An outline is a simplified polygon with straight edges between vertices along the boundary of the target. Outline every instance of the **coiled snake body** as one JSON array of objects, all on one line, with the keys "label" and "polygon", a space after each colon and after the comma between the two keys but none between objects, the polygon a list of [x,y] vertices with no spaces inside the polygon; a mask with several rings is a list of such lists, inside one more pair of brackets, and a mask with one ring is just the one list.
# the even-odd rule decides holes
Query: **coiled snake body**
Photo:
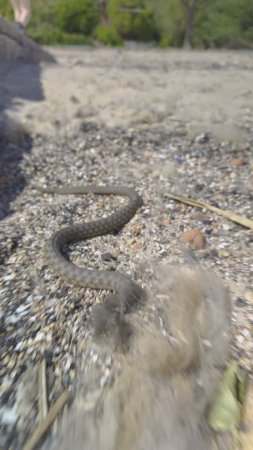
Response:
[{"label": "coiled snake body", "polygon": [[[61,188],[39,187],[35,188],[44,193],[69,194],[75,194],[77,195],[91,193],[105,195],[119,195],[128,197],[129,202],[105,218],[66,227],[59,230],[50,238],[46,245],[45,252],[48,263],[54,270],[59,275],[66,281],[86,288],[99,289],[113,291],[117,294],[110,297],[107,302],[105,308],[98,313],[97,328],[104,328],[109,319],[116,311],[119,318],[133,306],[145,297],[145,291],[128,276],[118,272],[113,272],[80,268],[67,260],[62,253],[63,245],[107,234],[114,231],[117,231],[125,225],[133,216],[142,203],[142,199],[133,189],[120,186],[114,187],[89,185],[83,187],[73,186],[69,186]],[[101,317],[105,312],[108,317],[102,320]],[[101,320],[105,322],[101,325]]]}]

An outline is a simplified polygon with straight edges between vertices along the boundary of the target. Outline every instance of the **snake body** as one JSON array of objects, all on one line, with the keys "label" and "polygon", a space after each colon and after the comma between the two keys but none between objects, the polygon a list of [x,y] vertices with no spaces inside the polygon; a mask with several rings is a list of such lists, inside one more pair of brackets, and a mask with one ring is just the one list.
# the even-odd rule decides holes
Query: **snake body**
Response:
[{"label": "snake body", "polygon": [[62,188],[38,187],[35,188],[44,193],[54,193],[63,195],[68,194],[80,195],[89,193],[103,195],[115,195],[126,196],[129,200],[127,204],[118,209],[107,217],[66,227],[59,230],[47,241],[45,251],[47,262],[56,273],[66,281],[86,288],[99,289],[114,291],[117,295],[111,304],[108,309],[112,309],[118,302],[118,307],[121,315],[128,311],[135,304],[145,297],[145,293],[143,289],[127,275],[117,272],[106,271],[81,268],[70,262],[63,256],[62,249],[65,244],[70,244],[75,242],[100,236],[119,230],[133,217],[135,213],[142,203],[142,199],[135,190],[127,187],[119,186],[112,187],[108,186],[99,186],[89,185],[80,187],[76,186],[67,186]]}]

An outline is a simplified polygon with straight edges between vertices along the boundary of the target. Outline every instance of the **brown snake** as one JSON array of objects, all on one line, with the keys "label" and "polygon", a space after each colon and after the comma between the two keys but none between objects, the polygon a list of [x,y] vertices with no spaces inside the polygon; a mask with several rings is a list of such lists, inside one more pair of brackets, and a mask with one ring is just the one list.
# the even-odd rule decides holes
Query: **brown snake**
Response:
[{"label": "brown snake", "polygon": [[[39,187],[35,188],[43,193],[72,194],[78,195],[83,194],[119,195],[128,197],[129,202],[107,217],[92,221],[66,227],[59,230],[49,239],[46,245],[45,252],[48,263],[60,277],[72,284],[81,286],[86,288],[99,289],[113,291],[117,294],[109,298],[103,313],[107,311],[108,318],[116,312],[120,317],[132,307],[145,298],[145,291],[127,275],[117,272],[87,269],[78,267],[66,259],[62,252],[63,245],[103,235],[120,230],[133,216],[142,203],[142,199],[133,189],[121,186],[117,186],[113,187],[88,185],[83,187],[73,186],[69,186],[61,188]],[[101,313],[98,320],[101,321]],[[103,328],[105,325],[98,324]]]}]

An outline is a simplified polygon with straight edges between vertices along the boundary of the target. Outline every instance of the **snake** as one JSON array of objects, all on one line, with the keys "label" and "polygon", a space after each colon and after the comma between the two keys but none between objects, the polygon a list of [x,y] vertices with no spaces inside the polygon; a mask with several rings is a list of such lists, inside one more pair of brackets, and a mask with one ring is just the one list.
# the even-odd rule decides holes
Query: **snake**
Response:
[{"label": "snake", "polygon": [[103,270],[89,269],[77,266],[71,262],[64,256],[63,249],[65,245],[119,231],[135,214],[137,210],[143,203],[141,196],[132,188],[124,186],[112,186],[88,185],[86,186],[44,187],[36,186],[35,189],[43,193],[66,195],[70,194],[75,195],[91,194],[100,195],[116,195],[123,196],[128,198],[128,203],[106,217],[100,218],[92,221],[71,225],[60,229],[54,233],[46,243],[45,248],[45,254],[48,265],[65,281],[71,284],[87,288],[96,289],[100,289],[113,292],[114,294],[108,297],[103,308],[98,308],[94,314],[95,325],[98,333],[103,332],[110,322],[123,316],[127,312],[139,302],[144,299],[146,294],[143,288],[138,284],[129,276],[119,272]]}]

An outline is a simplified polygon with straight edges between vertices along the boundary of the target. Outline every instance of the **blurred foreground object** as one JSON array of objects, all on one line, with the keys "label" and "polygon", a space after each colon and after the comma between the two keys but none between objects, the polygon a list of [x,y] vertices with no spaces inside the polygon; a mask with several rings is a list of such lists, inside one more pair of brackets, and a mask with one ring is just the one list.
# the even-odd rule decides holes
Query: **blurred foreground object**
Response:
[{"label": "blurred foreground object", "polygon": [[[156,268],[157,273],[154,293],[142,311],[131,314],[103,340],[103,344],[91,342],[86,347],[80,367],[80,384],[75,401],[60,427],[60,432],[47,443],[45,448],[81,450],[84,446],[92,450],[155,450],[205,450],[234,448],[234,433],[229,433],[214,426],[217,407],[217,397],[224,373],[229,355],[230,339],[230,301],[227,291],[222,284],[214,275],[205,273],[194,265],[179,269],[163,266]],[[103,370],[103,360],[107,362],[107,381],[105,382]],[[214,402],[211,420],[207,413]],[[239,427],[239,417],[236,417],[233,428]]]},{"label": "blurred foreground object", "polygon": [[0,18],[0,64],[4,61],[8,61],[20,59],[24,60],[28,62],[34,62],[36,63],[41,61],[50,62],[55,62],[55,58],[48,52],[42,48],[30,39],[23,33],[20,31],[16,25],[8,22],[1,17]]}]

